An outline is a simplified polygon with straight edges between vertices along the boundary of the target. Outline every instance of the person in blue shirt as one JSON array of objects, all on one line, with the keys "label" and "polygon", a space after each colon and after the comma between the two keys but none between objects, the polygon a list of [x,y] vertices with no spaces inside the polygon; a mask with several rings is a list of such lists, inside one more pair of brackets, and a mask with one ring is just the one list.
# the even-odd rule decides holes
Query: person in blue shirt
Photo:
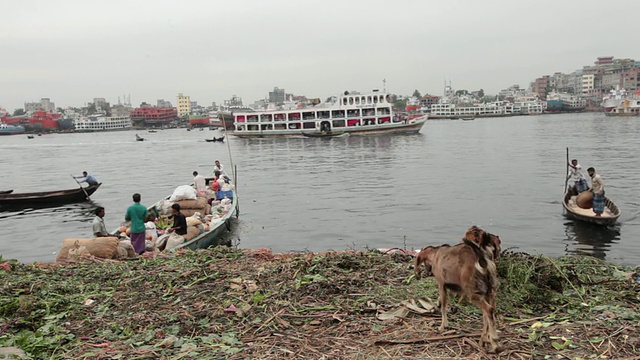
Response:
[{"label": "person in blue shirt", "polygon": [[79,179],[78,182],[80,183],[85,182],[89,184],[90,185],[96,185],[99,183],[97,179],[93,176],[92,175],[88,175],[87,171],[83,171],[82,176],[75,177],[73,178]]}]

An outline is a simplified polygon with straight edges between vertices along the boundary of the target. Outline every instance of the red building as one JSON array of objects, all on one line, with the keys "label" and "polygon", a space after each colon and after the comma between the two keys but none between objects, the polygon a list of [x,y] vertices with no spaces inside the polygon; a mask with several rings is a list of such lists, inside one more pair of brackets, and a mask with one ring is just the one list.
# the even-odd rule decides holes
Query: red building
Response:
[{"label": "red building", "polygon": [[41,110],[34,112],[33,116],[29,120],[29,125],[34,128],[40,127],[44,129],[58,129],[58,124],[57,120],[60,116],[60,114],[56,114],[48,112]]},{"label": "red building", "polygon": [[154,124],[158,124],[169,123],[177,118],[177,109],[174,107],[141,107],[131,111],[130,116],[131,120],[135,123]]}]

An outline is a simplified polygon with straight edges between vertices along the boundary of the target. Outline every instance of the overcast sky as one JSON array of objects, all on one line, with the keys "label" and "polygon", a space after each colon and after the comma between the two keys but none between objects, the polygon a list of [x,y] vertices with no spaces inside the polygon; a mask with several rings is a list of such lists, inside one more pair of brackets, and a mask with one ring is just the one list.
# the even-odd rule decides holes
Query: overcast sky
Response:
[{"label": "overcast sky", "polygon": [[558,71],[569,73],[593,62],[599,56],[640,59],[637,18],[640,13],[640,0],[536,0],[352,1],[234,0],[220,1],[128,0],[0,0],[0,105],[11,110],[47,96],[59,106],[80,106],[98,96],[115,103],[119,95],[130,94],[133,106],[163,98],[175,104],[177,93],[181,92],[202,104],[219,103],[235,94],[248,103],[264,97],[275,85],[293,94],[324,98],[349,90],[367,91],[381,86],[385,78],[387,92],[410,95],[414,89],[441,96],[444,80],[450,80],[455,89],[476,90],[482,88],[490,95],[515,83],[525,87],[536,77]]}]

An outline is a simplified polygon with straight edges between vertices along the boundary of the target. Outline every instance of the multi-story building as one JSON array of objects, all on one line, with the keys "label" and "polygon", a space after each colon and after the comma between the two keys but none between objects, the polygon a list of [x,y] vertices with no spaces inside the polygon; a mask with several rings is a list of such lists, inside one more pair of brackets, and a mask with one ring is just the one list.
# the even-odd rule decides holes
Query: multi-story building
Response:
[{"label": "multi-story building", "polygon": [[595,91],[595,75],[593,74],[586,74],[582,75],[582,92],[581,90],[582,95],[587,96],[593,95]]},{"label": "multi-story building", "polygon": [[107,102],[105,98],[94,98],[93,101],[94,106],[97,111],[103,110],[107,110],[109,106],[109,103]]},{"label": "multi-story building", "polygon": [[272,103],[283,103],[285,100],[285,90],[283,89],[279,89],[278,87],[274,87],[273,91],[269,92],[269,102]]},{"label": "multi-story building", "polygon": [[51,111],[55,110],[55,103],[51,102],[49,98],[41,98],[40,102],[25,102],[25,111],[30,114],[34,113],[36,111],[40,110],[47,111]]},{"label": "multi-story building", "polygon": [[188,116],[191,112],[191,104],[190,97],[188,96],[183,95],[183,93],[179,93],[177,97],[177,113],[179,117]]},{"label": "multi-story building", "polygon": [[166,101],[163,99],[158,99],[157,102],[157,107],[172,107],[172,105],[170,101]]},{"label": "multi-story building", "polygon": [[540,78],[537,78],[532,85],[532,92],[536,94],[540,99],[546,99],[546,97],[548,85],[549,75],[545,75]]}]

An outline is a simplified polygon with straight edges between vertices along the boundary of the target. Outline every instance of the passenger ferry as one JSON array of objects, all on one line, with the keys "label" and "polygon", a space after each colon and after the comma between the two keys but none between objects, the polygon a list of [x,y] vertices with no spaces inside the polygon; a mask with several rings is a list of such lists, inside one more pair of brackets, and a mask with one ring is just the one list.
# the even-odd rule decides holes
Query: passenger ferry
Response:
[{"label": "passenger ferry", "polygon": [[610,95],[604,98],[602,103],[604,114],[607,116],[640,116],[640,92],[632,95],[629,95],[625,89],[610,90]]},{"label": "passenger ferry", "polygon": [[459,105],[451,103],[448,99],[443,99],[439,103],[431,105],[430,114],[430,118],[435,119],[455,119],[472,116],[475,117],[499,117],[512,116],[514,115],[513,104],[505,101],[498,101],[490,103],[483,103],[471,105]]},{"label": "passenger ferry", "polygon": [[74,121],[75,131],[82,132],[104,131],[125,130],[131,129],[132,125],[130,116],[113,116],[109,117],[102,115],[92,115],[87,117],[82,117]]},{"label": "passenger ferry", "polygon": [[321,104],[308,108],[289,110],[272,110],[248,112],[234,112],[234,130],[231,134],[238,137],[302,136],[308,136],[324,134],[328,135],[357,134],[402,133],[418,133],[427,119],[428,115],[413,117],[400,114],[394,112],[390,95],[375,90],[367,94],[351,94],[347,92],[337,98],[335,102]]}]

